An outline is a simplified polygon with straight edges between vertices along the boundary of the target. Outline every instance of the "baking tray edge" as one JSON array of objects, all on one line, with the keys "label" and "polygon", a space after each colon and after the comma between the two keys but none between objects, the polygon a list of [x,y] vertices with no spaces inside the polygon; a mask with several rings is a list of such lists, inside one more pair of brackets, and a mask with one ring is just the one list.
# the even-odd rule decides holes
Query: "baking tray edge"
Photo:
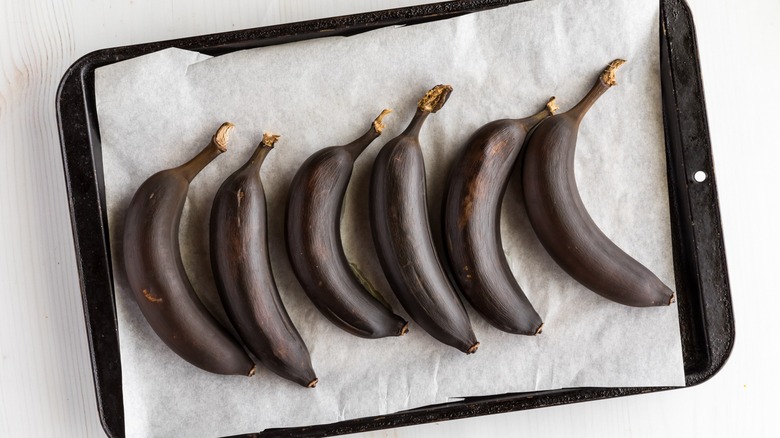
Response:
[{"label": "baking tray edge", "polygon": [[[56,96],[56,108],[77,262],[100,419],[108,437],[124,437],[124,414],[122,401],[121,368],[108,240],[99,134],[95,109],[93,81],[94,70],[101,66],[170,47],[197,51],[215,56],[237,50],[334,35],[350,35],[391,25],[420,23],[525,1],[474,0],[438,3],[272,26],[101,50],[86,55],[74,63],[64,74]],[[690,10],[684,0],[661,0],[661,71],[671,218],[673,225],[673,247],[677,289],[694,292],[679,295],[680,321],[687,386],[694,386],[711,378],[725,363],[733,347],[735,331],[718,202],[694,24]],[[331,424],[281,429],[269,429],[257,434],[235,435],[244,437],[265,436],[305,437],[351,433],[653,392],[674,388],[654,387],[650,388],[580,388],[467,398],[457,402],[435,405],[387,415],[355,419]],[[697,183],[692,176],[698,171],[706,172],[707,180]]]}]

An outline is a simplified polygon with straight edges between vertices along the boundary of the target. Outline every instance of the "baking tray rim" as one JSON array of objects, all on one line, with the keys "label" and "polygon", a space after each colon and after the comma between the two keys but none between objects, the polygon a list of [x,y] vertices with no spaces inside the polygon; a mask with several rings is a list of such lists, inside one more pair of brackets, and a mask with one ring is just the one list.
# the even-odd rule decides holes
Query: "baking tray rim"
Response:
[{"label": "baking tray rim", "polygon": [[[95,154],[100,152],[93,86],[90,81],[95,69],[101,66],[171,47],[193,50],[216,55],[252,47],[258,47],[334,35],[349,35],[387,26],[437,20],[521,2],[528,0],[477,0],[444,2],[284,24],[96,50],[81,57],[68,68],[61,81],[56,96],[56,109],[78,270],[100,419],[104,429],[109,436],[124,436],[123,417],[118,430],[116,421],[111,421],[110,415],[124,416],[121,400],[121,364],[119,357],[114,295],[107,239],[101,164]],[[366,417],[329,424],[283,429],[267,429],[262,435],[307,436],[314,434],[340,434],[527,409],[675,389],[671,387],[628,388],[578,388],[474,397],[451,403],[437,404],[381,416]],[[92,203],[100,217],[99,223],[102,239],[98,239],[107,265],[101,267],[102,274],[107,275],[113,322],[113,343],[117,354],[115,366],[119,385],[118,405],[105,406],[107,387],[98,376],[105,351],[95,354],[101,342],[112,342],[104,338],[111,328],[93,326],[92,294],[105,292],[88,290],[82,241],[79,237],[79,199],[74,196],[74,181],[81,170],[72,159],[85,157],[73,157],[71,149],[80,147],[78,139],[88,142],[89,163],[95,193],[89,191]],[[714,198],[714,224],[717,232],[721,230],[709,140],[694,28],[690,9],[684,0],[661,0],[661,56],[672,57],[670,20],[682,20],[682,35],[678,37],[690,58],[689,68],[698,79],[692,90],[700,106],[700,116],[705,130],[703,139],[709,166],[699,167],[707,171]],[[722,266],[720,277],[725,287],[716,291],[723,308],[720,317],[722,335],[715,340],[721,345],[714,354],[708,343],[709,361],[692,374],[686,369],[686,387],[698,385],[708,380],[724,366],[732,350],[735,337],[733,316],[721,233],[716,233]],[[67,111],[73,104],[73,90],[80,92],[80,113]],[[681,89],[672,77],[669,91],[677,102]],[[83,118],[83,131],[74,132],[80,125],[69,123],[74,118]],[[664,106],[664,124],[667,131],[669,121]],[[667,132],[667,150],[671,141]],[[674,67],[667,65],[671,73]]]}]

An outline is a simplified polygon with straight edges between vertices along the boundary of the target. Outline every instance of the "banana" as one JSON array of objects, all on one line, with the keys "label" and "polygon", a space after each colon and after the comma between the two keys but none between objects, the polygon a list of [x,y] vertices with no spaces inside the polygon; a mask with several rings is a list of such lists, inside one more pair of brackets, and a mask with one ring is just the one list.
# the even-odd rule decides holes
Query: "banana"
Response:
[{"label": "banana", "polygon": [[376,158],[372,172],[370,188],[370,215],[372,232],[382,268],[387,276],[392,289],[411,318],[436,339],[469,354],[475,352],[479,345],[473,332],[465,307],[449,282],[435,250],[428,220],[425,168],[418,136],[424,122],[430,114],[438,111],[446,102],[452,90],[449,85],[438,85],[427,92],[418,103],[418,108],[409,126],[403,133],[386,144]]},{"label": "banana", "polygon": [[315,387],[318,381],[312,367],[309,351],[290,318],[282,302],[273,277],[267,242],[267,217],[265,193],[259,173],[266,156],[273,148],[279,136],[263,133],[263,139],[247,162],[225,180],[217,192],[212,207],[210,225],[210,250],[212,267],[220,297],[229,318],[247,349],[266,367],[280,376],[309,388]]},{"label": "banana", "polygon": [[513,276],[502,248],[500,230],[500,215],[502,202],[512,169],[530,130],[540,122],[553,114],[556,108],[552,97],[544,110],[528,118],[496,120],[483,126],[472,135],[451,171],[444,207],[444,222],[445,244],[452,274],[459,289],[471,304],[486,320],[499,329],[513,334],[537,335],[541,330],[543,323]]},{"label": "banana", "polygon": [[569,275],[588,288],[606,298],[625,305],[638,307],[670,305],[674,301],[674,292],[665,285],[649,270],[627,254],[606,237],[594,222],[584,206],[578,191],[574,174],[574,157],[579,125],[586,113],[599,97],[615,84],[615,70],[626,61],[614,60],[605,70],[585,97],[568,112],[555,115],[542,122],[529,137],[522,168],[522,182],[525,202],[531,224],[537,236],[549,254]]},{"label": "banana", "polygon": [[209,372],[220,374],[253,375],[256,367],[241,346],[207,310],[197,297],[184,269],[179,246],[179,225],[190,182],[203,168],[226,149],[229,132],[233,125],[225,122],[219,129],[205,148],[192,159],[181,166],[156,173],[144,182],[136,192],[127,210],[123,241],[123,249],[125,270],[134,297],[144,316],[158,336],[177,354],[192,364]]},{"label": "banana", "polygon": [[380,135],[384,127],[382,120],[391,110],[384,110],[374,121],[368,131],[356,140],[346,145],[325,148],[315,153],[304,162],[296,174],[290,186],[286,217],[286,231],[288,251],[292,267],[303,289],[318,309],[335,325],[352,334],[366,338],[376,338],[405,335],[409,323],[393,313],[377,299],[371,296],[374,292],[372,286],[362,287],[364,279],[351,268],[343,249],[340,231],[340,218],[345,193],[352,174],[354,162],[367,146]]}]

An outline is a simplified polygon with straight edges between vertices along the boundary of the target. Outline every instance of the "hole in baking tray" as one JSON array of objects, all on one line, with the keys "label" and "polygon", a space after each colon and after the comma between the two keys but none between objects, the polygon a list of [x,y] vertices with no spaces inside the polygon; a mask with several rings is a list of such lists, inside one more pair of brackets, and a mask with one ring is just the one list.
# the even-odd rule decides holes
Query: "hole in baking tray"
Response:
[{"label": "hole in baking tray", "polygon": [[704,182],[706,179],[707,178],[707,174],[703,171],[696,171],[694,175],[694,180],[697,182]]}]

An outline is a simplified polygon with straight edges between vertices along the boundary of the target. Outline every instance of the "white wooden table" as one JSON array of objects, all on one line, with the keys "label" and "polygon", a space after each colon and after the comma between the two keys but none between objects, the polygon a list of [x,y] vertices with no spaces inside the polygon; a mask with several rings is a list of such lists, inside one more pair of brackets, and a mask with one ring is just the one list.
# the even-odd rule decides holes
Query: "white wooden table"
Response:
[{"label": "white wooden table", "polygon": [[[73,0],[0,0],[0,281],[0,437],[104,437],[97,415],[54,109],[55,90],[65,69],[83,54],[102,48],[425,3],[421,1],[387,0],[353,1],[346,0],[226,1],[129,0],[101,1]],[[737,340],[731,359],[719,374],[699,387],[640,396],[447,422],[364,434],[371,437],[542,436],[654,437],[659,436],[778,436],[778,335],[780,331],[780,288],[776,276],[780,269],[780,215],[777,170],[780,159],[780,142],[774,129],[779,127],[780,75],[780,0],[689,0],[698,30],[700,52],[736,320]]]}]

